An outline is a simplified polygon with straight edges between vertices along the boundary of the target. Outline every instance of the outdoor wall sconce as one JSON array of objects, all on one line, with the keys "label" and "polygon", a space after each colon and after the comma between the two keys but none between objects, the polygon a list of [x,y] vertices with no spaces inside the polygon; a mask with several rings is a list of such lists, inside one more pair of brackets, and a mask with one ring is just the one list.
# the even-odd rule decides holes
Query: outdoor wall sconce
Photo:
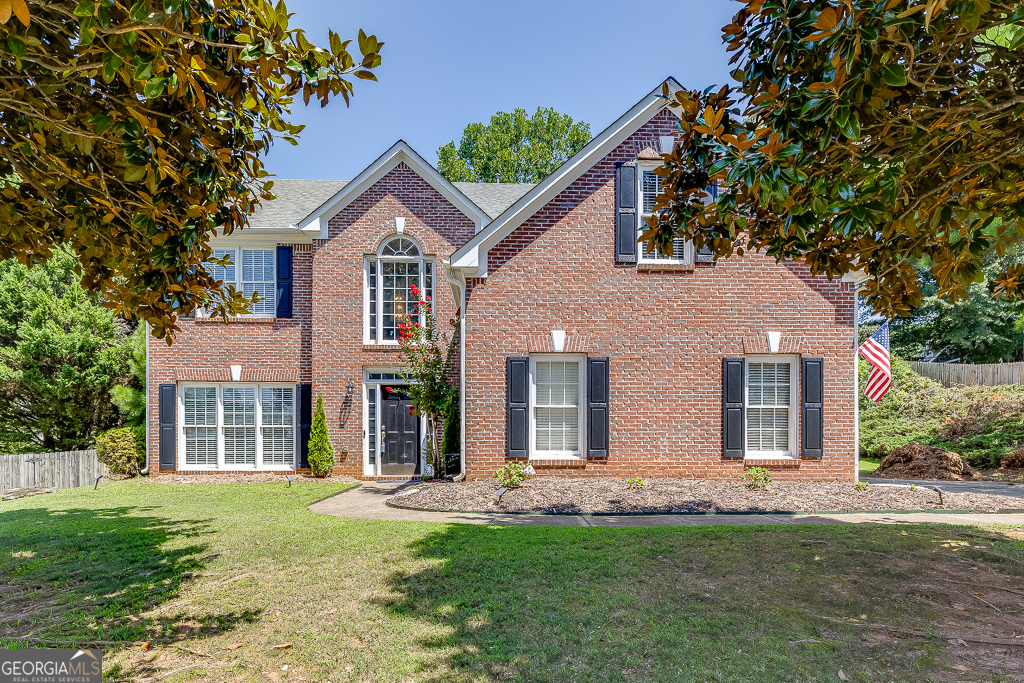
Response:
[{"label": "outdoor wall sconce", "polygon": [[239,382],[241,377],[242,365],[230,365],[231,381],[235,382]]},{"label": "outdoor wall sconce", "polygon": [[354,383],[351,379],[346,387],[346,395],[351,395],[354,391],[355,385],[354,387]]},{"label": "outdoor wall sconce", "polygon": [[765,332],[766,339],[770,353],[778,353],[781,336],[781,332],[773,331]]},{"label": "outdoor wall sconce", "polygon": [[394,217],[396,232],[403,235],[405,227],[405,221],[406,221],[405,217]]},{"label": "outdoor wall sconce", "polygon": [[555,352],[563,352],[566,334],[566,332],[562,330],[551,330],[552,347]]}]

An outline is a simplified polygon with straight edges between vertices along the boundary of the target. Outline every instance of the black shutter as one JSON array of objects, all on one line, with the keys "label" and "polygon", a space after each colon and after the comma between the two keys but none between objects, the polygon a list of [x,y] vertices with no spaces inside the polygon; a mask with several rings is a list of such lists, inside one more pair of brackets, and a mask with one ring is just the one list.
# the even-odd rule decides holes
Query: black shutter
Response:
[{"label": "black shutter", "polygon": [[159,469],[176,469],[176,425],[175,421],[176,405],[176,384],[160,384],[158,397],[159,437]]},{"label": "black shutter", "polygon": [[616,167],[615,201],[616,205],[616,262],[623,263],[636,263],[638,250],[637,237],[637,185],[636,176],[637,170],[635,164],[623,164]]},{"label": "black shutter", "polygon": [[309,452],[309,440],[312,418],[312,384],[307,384],[297,384],[298,416],[299,462],[297,468],[309,468],[308,456]]},{"label": "black shutter", "polygon": [[802,358],[801,405],[802,457],[813,458],[821,458],[823,454],[823,358]]},{"label": "black shutter", "polygon": [[745,358],[724,358],[723,363],[723,456],[729,458],[744,458],[745,447]]},{"label": "black shutter", "polygon": [[587,457],[592,458],[608,458],[609,428],[609,357],[587,357]]},{"label": "black shutter", "polygon": [[293,318],[292,297],[292,261],[293,247],[289,245],[278,245],[277,250],[277,272],[276,291],[277,295],[276,318]]},{"label": "black shutter", "polygon": [[524,458],[528,457],[529,390],[528,357],[508,357],[506,366],[507,376],[507,457],[512,458]]}]

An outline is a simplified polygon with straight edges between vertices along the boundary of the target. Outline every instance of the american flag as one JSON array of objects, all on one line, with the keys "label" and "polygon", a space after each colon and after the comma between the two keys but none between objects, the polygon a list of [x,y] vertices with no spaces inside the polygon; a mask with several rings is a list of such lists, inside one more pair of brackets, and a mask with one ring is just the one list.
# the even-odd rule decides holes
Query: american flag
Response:
[{"label": "american flag", "polygon": [[865,390],[865,395],[876,402],[880,401],[891,387],[892,379],[889,326],[887,320],[875,333],[860,346],[859,351],[872,365]]}]

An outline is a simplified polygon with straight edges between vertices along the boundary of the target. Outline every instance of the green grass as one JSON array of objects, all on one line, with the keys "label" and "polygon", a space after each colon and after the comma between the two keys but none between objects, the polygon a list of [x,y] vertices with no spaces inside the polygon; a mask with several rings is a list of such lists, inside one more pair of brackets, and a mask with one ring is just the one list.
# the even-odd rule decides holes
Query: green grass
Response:
[{"label": "green grass", "polygon": [[859,473],[867,476],[877,470],[880,464],[880,459],[861,456],[858,463]]},{"label": "green grass", "polygon": [[[107,679],[330,681],[835,681],[840,668],[854,681],[923,681],[946,675],[953,662],[946,638],[998,635],[1010,639],[1019,596],[983,589],[991,610],[947,580],[973,580],[984,567],[983,585],[1021,585],[1024,553],[1020,530],[912,526],[826,526],[659,528],[492,527],[360,521],[316,515],[305,506],[346,487],[327,483],[169,486],[133,481],[0,503],[0,647],[104,643]],[[982,646],[957,650],[971,668],[971,681],[1007,680],[991,670],[1001,656]],[[864,623],[885,624],[901,633],[855,626]]]}]

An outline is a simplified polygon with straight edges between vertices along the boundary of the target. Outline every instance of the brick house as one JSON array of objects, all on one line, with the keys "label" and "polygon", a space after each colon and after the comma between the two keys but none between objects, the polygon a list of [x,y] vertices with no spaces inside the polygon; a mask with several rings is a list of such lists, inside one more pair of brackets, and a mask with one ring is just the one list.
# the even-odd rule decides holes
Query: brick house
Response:
[{"label": "brick house", "polygon": [[735,477],[750,465],[766,466],[782,478],[854,480],[856,404],[853,283],[811,276],[805,266],[753,254],[716,261],[680,241],[671,257],[649,253],[637,242],[638,228],[657,194],[658,151],[673,141],[676,119],[660,97],[660,85],[539,185],[450,183],[401,140],[351,181],[276,181],[274,202],[265,203],[245,230],[211,240],[217,256],[231,259],[231,267],[217,266],[218,278],[263,297],[250,314],[224,321],[199,315],[184,319],[174,345],[149,343],[149,462],[152,472],[293,471],[304,467],[312,404],[322,395],[336,455],[336,471],[362,478],[419,476],[426,437],[425,422],[410,416],[403,385],[396,327],[413,308],[412,284],[431,294],[440,320],[459,316],[463,331],[453,379],[461,387],[462,473],[471,478],[487,477],[508,459],[529,460],[539,473],[603,476]]}]

